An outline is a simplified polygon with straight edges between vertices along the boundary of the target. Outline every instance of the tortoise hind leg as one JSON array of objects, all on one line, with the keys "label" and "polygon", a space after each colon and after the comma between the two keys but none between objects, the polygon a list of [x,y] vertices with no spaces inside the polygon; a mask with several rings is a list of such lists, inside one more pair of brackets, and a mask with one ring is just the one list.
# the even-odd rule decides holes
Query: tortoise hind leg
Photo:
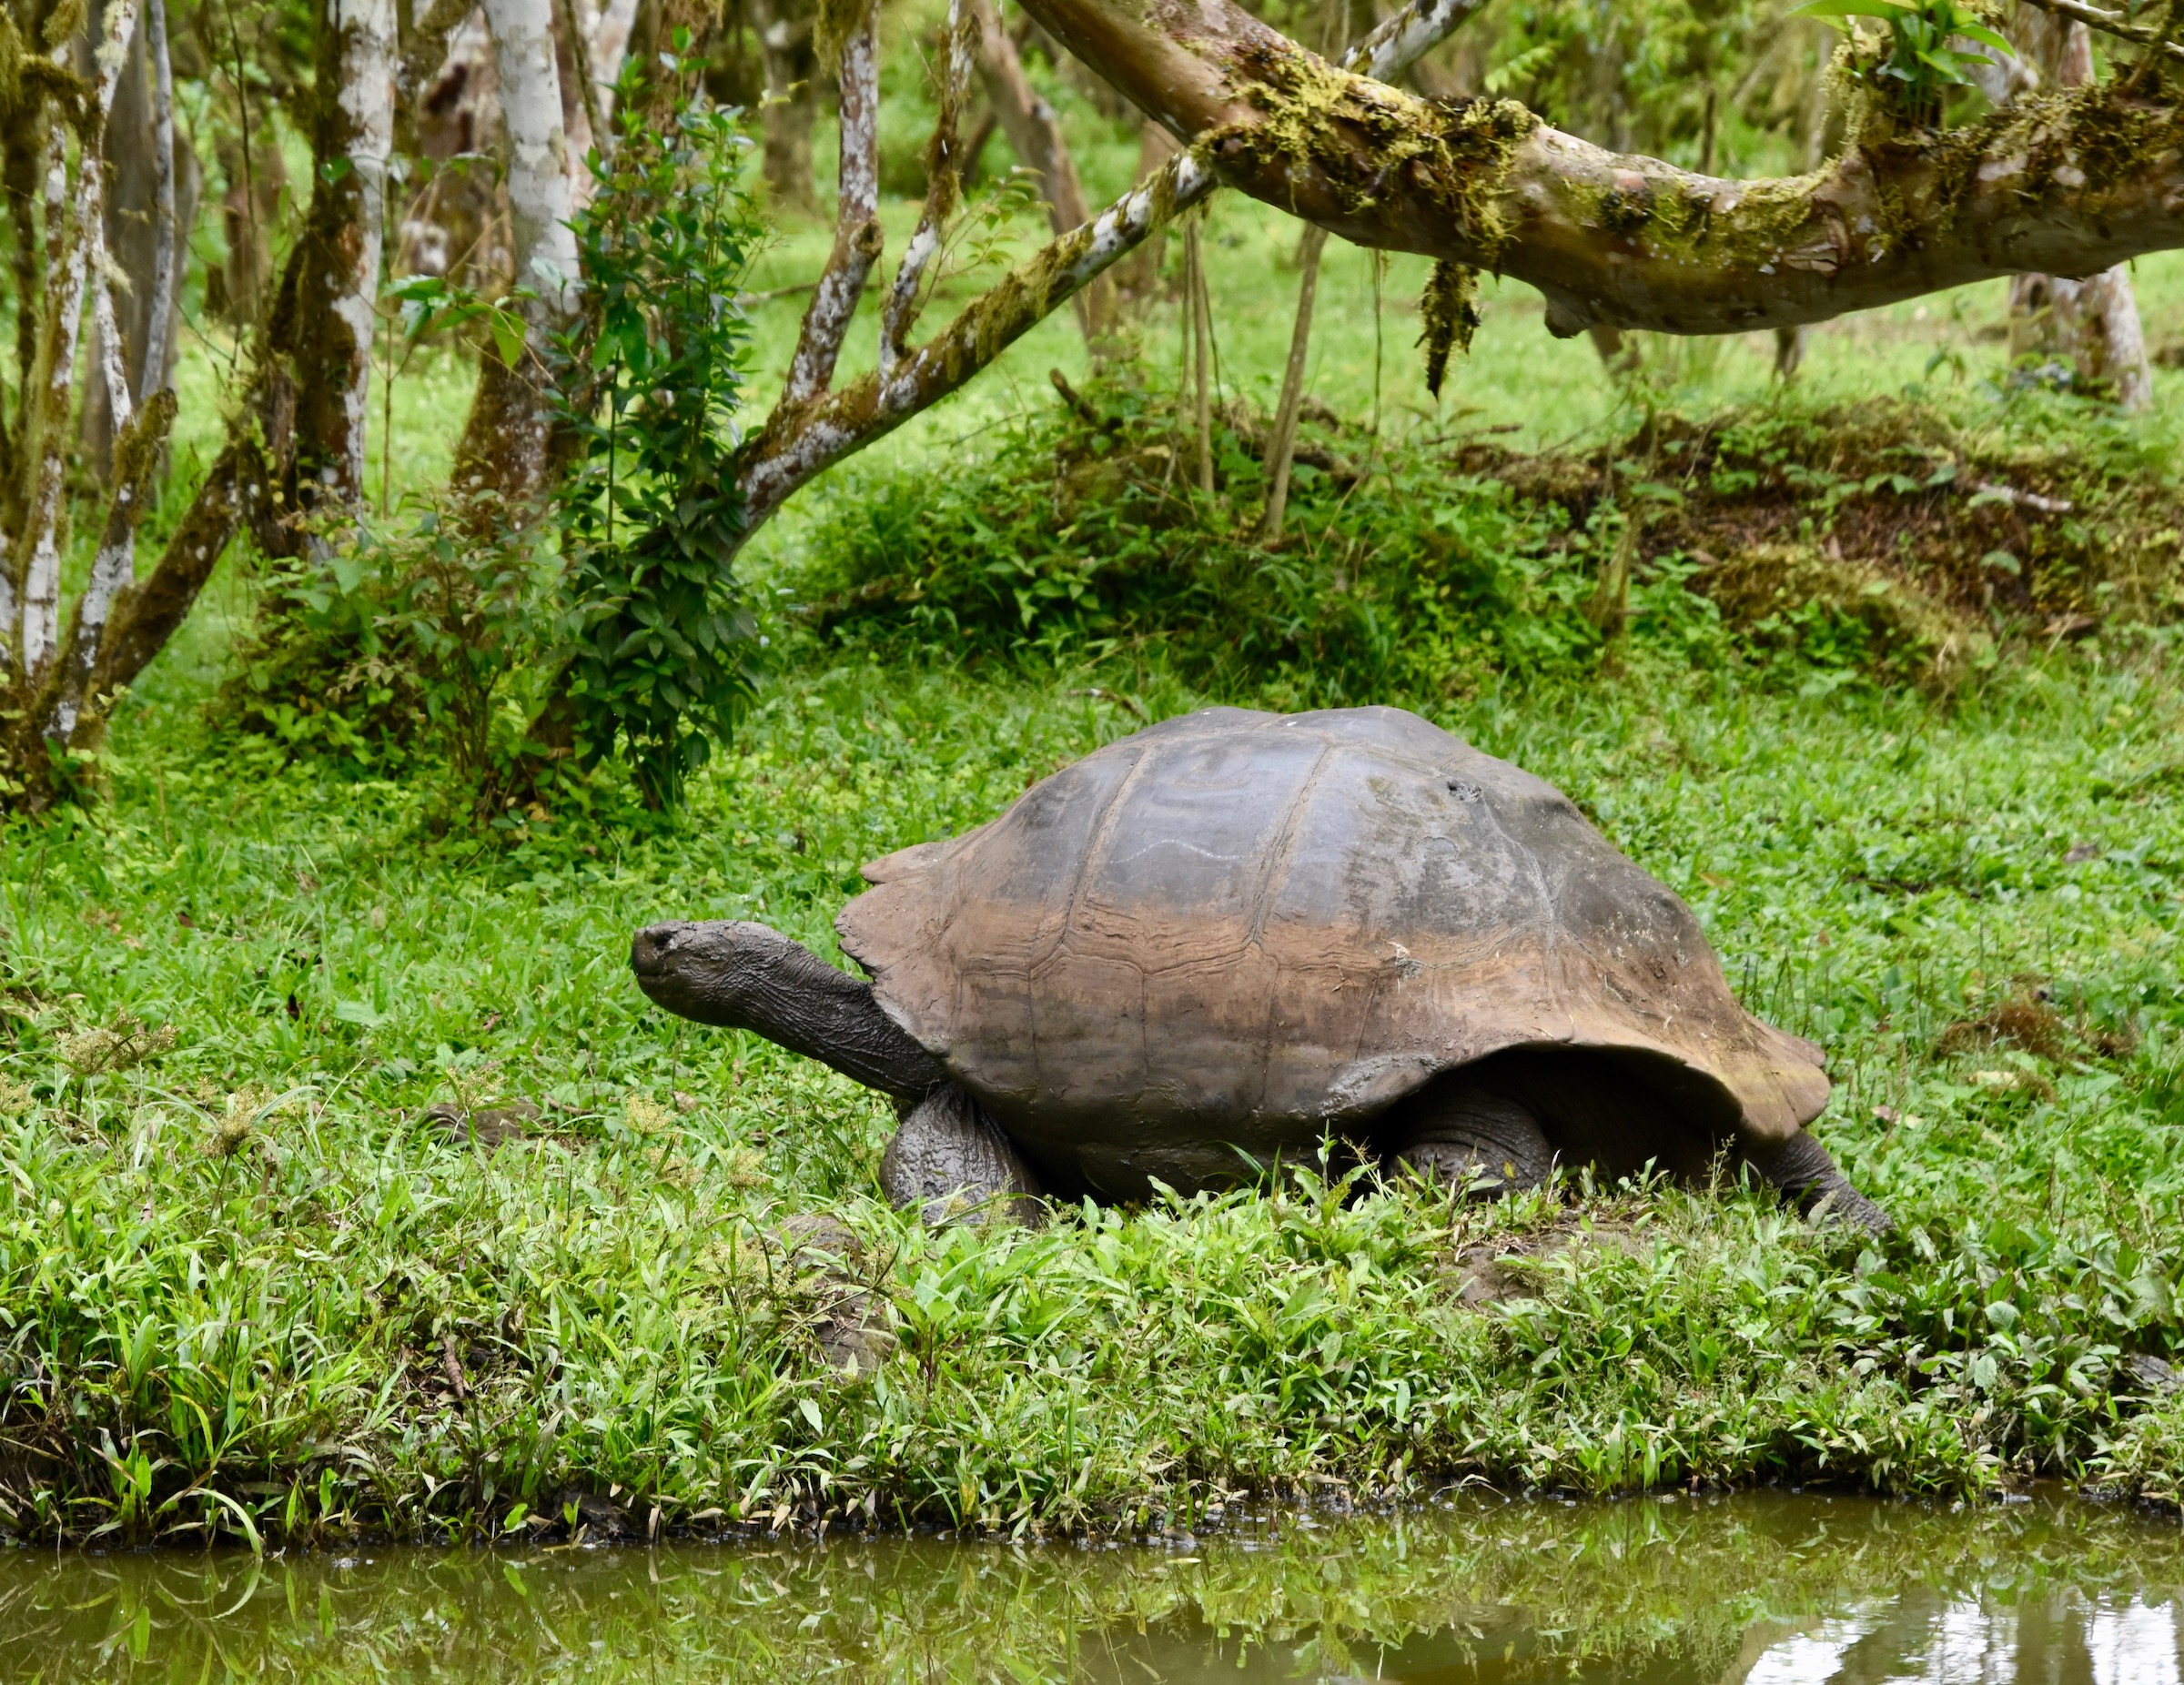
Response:
[{"label": "tortoise hind leg", "polygon": [[935,1227],[953,1219],[976,1223],[997,1219],[1036,1224],[1041,1189],[1036,1177],[1009,1138],[968,1093],[952,1082],[934,1091],[905,1114],[882,1160],[880,1178],[884,1194],[898,1208],[916,1208],[926,1224]]},{"label": "tortoise hind leg", "polygon": [[1484,1198],[1543,1186],[1552,1173],[1556,1153],[1532,1114],[1522,1105],[1473,1083],[1442,1079],[1404,1105],[1390,1134],[1389,1156],[1407,1172]]},{"label": "tortoise hind leg", "polygon": [[1825,1214],[1836,1221],[1849,1223],[1876,1236],[1887,1234],[1896,1226],[1888,1213],[1853,1185],[1816,1139],[1801,1128],[1789,1143],[1771,1158],[1751,1160],[1763,1177],[1781,1189],[1805,1214],[1825,1206]]}]

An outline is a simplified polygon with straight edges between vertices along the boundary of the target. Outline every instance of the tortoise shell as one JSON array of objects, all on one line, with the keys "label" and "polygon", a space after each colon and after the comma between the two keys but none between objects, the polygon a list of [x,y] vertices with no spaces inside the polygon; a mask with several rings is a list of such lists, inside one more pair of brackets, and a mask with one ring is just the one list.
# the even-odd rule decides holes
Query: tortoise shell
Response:
[{"label": "tortoise shell", "polygon": [[1149,1177],[1184,1187],[1220,1184],[1274,1154],[1309,1152],[1327,1133],[1352,1134],[1439,1075],[1517,1049],[1614,1056],[1636,1086],[1711,1138],[1763,1153],[1788,1142],[1829,1096],[1818,1048],[1754,1019],[1737,1003],[1694,915],[1679,898],[1618,853],[1555,788],[1404,711],[1383,707],[1284,716],[1223,707],[1177,718],[1118,741],[1034,785],[1006,812],[977,831],[890,854],[864,869],[872,885],[836,921],[843,948],[869,971],[882,1008],[946,1065],[1047,1174],[1112,1195],[1141,1190]]}]

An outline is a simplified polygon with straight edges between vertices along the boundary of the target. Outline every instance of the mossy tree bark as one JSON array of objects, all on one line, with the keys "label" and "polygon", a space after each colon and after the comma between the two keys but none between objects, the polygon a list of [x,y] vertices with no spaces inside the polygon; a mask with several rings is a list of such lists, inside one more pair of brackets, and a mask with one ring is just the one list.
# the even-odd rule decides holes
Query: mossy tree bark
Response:
[{"label": "mossy tree bark", "polygon": [[[994,0],[975,0],[978,43],[977,59],[980,79],[998,124],[1024,166],[1039,173],[1054,234],[1060,236],[1089,221],[1093,212],[1056,111],[1030,83],[1016,43],[1004,27]],[[1077,293],[1074,300],[1080,327],[1096,355],[1103,353],[1117,326],[1113,277],[1100,276]]]},{"label": "mossy tree bark", "polygon": [[310,206],[298,246],[304,260],[289,265],[273,307],[268,346],[294,392],[293,445],[283,458],[282,500],[290,510],[354,503],[362,493],[373,338],[386,217],[386,195],[392,146],[398,44],[394,0],[318,0],[312,136],[315,173]]},{"label": "mossy tree bark", "polygon": [[1844,156],[1807,177],[1729,181],[1610,151],[1556,130],[1514,102],[1485,99],[1441,106],[1330,66],[1225,0],[1153,0],[1140,9],[1115,0],[1026,0],[1039,24],[1179,136],[1197,144],[1224,181],[1361,244],[1497,271],[1533,286],[1546,298],[1550,330],[1568,336],[1597,324],[1695,335],[1798,325],[1977,280],[2034,270],[2081,275],[2184,242],[2184,111],[2159,75],[2041,95],[1959,129],[1936,132],[1893,126],[1876,106]]}]

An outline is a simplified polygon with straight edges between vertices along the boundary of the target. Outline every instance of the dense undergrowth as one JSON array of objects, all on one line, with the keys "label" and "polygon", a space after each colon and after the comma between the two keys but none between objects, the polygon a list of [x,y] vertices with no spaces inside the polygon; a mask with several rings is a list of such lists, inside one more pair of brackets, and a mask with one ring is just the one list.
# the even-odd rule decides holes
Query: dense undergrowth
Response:
[{"label": "dense undergrowth", "polygon": [[[1498,675],[1578,674],[1632,648],[1692,664],[1794,671],[1798,683],[1865,679],[1947,687],[1994,659],[1997,644],[2082,637],[2105,625],[2163,624],[2184,615],[2184,503],[2161,451],[2094,406],[2032,390],[1948,409],[1909,397],[1813,409],[1792,398],[1698,418],[1662,411],[1605,448],[1516,456],[1482,433],[1414,436],[1388,447],[1322,409],[1311,420],[1285,543],[1264,549],[1249,534],[1263,492],[1263,420],[1232,405],[1216,431],[1217,498],[1196,494],[1174,406],[1138,388],[1107,387],[1021,419],[980,470],[954,479],[884,474],[833,505],[795,586],[804,621],[835,638],[896,645],[933,641],[989,655],[1131,650],[1149,641],[1206,689],[1313,705],[1403,694],[1464,698]],[[1600,580],[1621,565],[1632,574],[1627,595],[1602,594]]]},{"label": "dense undergrowth", "polygon": [[1906,1492],[1975,1493],[2047,1474],[2173,1503],[2184,1495],[2184,1403],[2170,1390],[2184,1211],[2184,997],[2178,985],[2184,812],[2179,709],[2159,637],[2129,663],[2057,654],[1972,680],[1949,702],[1855,687],[1829,694],[1636,655],[1621,675],[1417,699],[1447,725],[1562,784],[1625,850],[1693,903],[1753,1008],[1825,1044],[1841,1087],[1819,1133],[1903,1226],[1880,1247],[1811,1232],[1757,1195],[1625,1189],[1459,1210],[1410,1189],[1291,1184],[1173,1209],[1061,1213],[1043,1233],[920,1232],[874,1198],[888,1115],[869,1095],[756,1041],[662,1019],[626,979],[628,932],[661,915],[761,917],[820,947],[863,859],[982,821],[1054,766],[1194,698],[1151,653],[1018,681],[856,657],[784,673],[679,822],[577,828],[541,811],[495,834],[429,834],[427,793],[252,738],[192,741],[183,715],[123,741],[113,805],[10,832],[3,851],[0,1208],[0,1526],[42,1537],[650,1530],[856,1518],[1040,1531],[1198,1522],[1244,1487],[1377,1497],[1442,1473],[1580,1490],[1791,1478]]}]

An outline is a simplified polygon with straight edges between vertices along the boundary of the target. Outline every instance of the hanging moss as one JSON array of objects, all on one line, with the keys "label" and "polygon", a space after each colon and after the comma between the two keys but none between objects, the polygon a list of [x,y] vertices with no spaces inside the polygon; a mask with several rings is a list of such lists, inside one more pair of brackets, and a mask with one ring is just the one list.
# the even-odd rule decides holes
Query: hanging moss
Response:
[{"label": "hanging moss", "polygon": [[1436,263],[1420,303],[1422,329],[1419,342],[1425,350],[1425,378],[1430,392],[1438,399],[1451,349],[1467,354],[1481,319],[1476,304],[1477,271],[1469,266],[1446,260]]}]

